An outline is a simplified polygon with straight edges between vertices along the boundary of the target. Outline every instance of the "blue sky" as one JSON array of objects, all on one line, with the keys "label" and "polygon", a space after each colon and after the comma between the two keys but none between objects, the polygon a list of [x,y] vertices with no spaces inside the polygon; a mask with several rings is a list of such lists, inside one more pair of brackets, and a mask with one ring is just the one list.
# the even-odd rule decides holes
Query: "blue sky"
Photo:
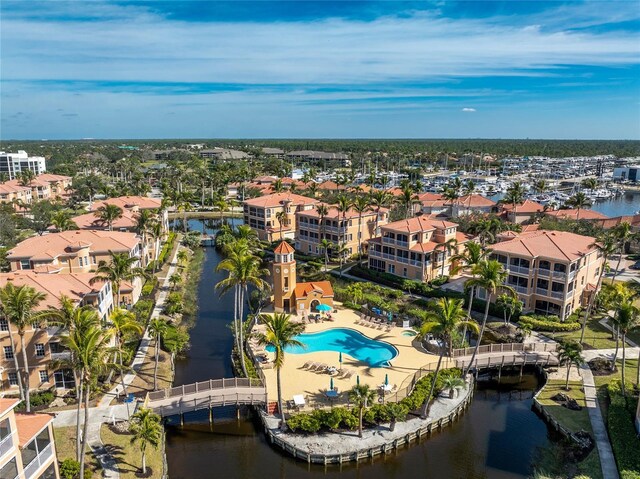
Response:
[{"label": "blue sky", "polygon": [[636,0],[577,2],[480,2],[321,2],[299,1],[277,2],[183,2],[65,1],[31,2],[4,0],[0,3],[1,139],[148,138],[297,138],[537,138],[640,139],[640,5]]}]

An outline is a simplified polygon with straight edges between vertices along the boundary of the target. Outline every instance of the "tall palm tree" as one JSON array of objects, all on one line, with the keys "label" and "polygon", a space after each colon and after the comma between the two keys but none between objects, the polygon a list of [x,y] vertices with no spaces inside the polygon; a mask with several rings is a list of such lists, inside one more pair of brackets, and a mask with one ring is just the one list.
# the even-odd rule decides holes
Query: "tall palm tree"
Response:
[{"label": "tall palm tree", "polygon": [[279,224],[279,232],[280,234],[279,239],[282,240],[284,239],[283,234],[283,227],[287,224],[288,220],[286,212],[282,211],[278,211],[280,212],[276,212],[275,217]]},{"label": "tall palm tree", "polygon": [[315,208],[319,218],[320,235],[320,239],[325,239],[325,217],[329,214],[329,209],[327,205],[323,203],[319,203]]},{"label": "tall palm tree", "polygon": [[378,231],[380,212],[381,208],[385,207],[389,207],[392,203],[394,198],[392,194],[385,190],[373,190],[370,196],[370,205],[376,209],[376,215],[374,231],[374,236],[378,236]]},{"label": "tall palm tree", "polygon": [[618,253],[618,261],[611,282],[613,284],[619,272],[622,258],[624,252],[625,246],[632,236],[631,231],[631,225],[627,222],[623,222],[614,227],[612,230],[613,237],[617,245]]},{"label": "tall palm tree", "polygon": [[565,390],[569,390],[569,385],[570,371],[572,366],[580,367],[584,362],[584,361],[581,355],[582,351],[582,346],[578,343],[574,341],[565,341],[560,344],[558,351],[558,355],[559,365],[567,365],[567,372],[565,386]]},{"label": "tall palm tree", "polygon": [[580,220],[580,210],[586,208],[590,207],[592,205],[592,201],[582,192],[577,192],[576,194],[569,198],[566,202],[567,205],[576,208],[576,220]]},{"label": "tall palm tree", "polygon": [[284,191],[284,186],[283,182],[281,178],[277,178],[271,186],[271,190],[275,193],[280,193]]},{"label": "tall palm tree", "polygon": [[426,418],[429,412],[430,401],[434,393],[443,358],[445,351],[451,357],[453,353],[453,336],[457,330],[468,328],[477,333],[479,329],[477,323],[468,319],[463,307],[463,301],[458,299],[446,298],[440,298],[433,307],[433,309],[427,313],[425,322],[421,326],[420,333],[422,337],[428,334],[433,334],[440,338],[444,343],[444,347],[441,347],[438,361],[432,382],[430,392],[424,402],[421,417]]},{"label": "tall palm tree", "polygon": [[[491,250],[483,248],[482,245],[474,241],[470,241],[464,244],[464,251],[451,257],[451,260],[457,262],[462,263],[462,268],[469,270],[473,274],[473,268],[481,262],[481,261],[486,260]],[[472,285],[469,286],[469,297],[467,314],[470,319],[474,295],[475,287]],[[463,334],[463,339],[467,335]]]},{"label": "tall palm tree", "polygon": [[445,270],[447,255],[451,255],[451,252],[456,250],[457,245],[457,241],[454,237],[442,243],[437,244],[434,249],[442,249],[441,275],[443,278],[445,275]]},{"label": "tall palm tree", "polygon": [[273,346],[275,355],[274,362],[274,369],[276,370],[277,384],[278,410],[281,416],[281,428],[286,430],[286,420],[282,403],[281,370],[284,364],[285,358],[285,352],[287,348],[296,347],[304,347],[304,344],[295,338],[303,332],[305,327],[303,323],[296,323],[291,320],[291,315],[283,313],[275,313],[272,315],[262,314],[261,317],[266,329],[264,333],[260,333],[258,340],[259,344]]},{"label": "tall palm tree", "polygon": [[[138,212],[135,217],[136,223],[136,229],[137,233],[141,236],[143,248],[147,248],[147,235],[153,223],[156,222],[156,217],[153,211],[148,209],[143,209]],[[146,255],[142,255],[143,259],[142,266],[146,266]]]},{"label": "tall palm tree", "polygon": [[325,238],[321,240],[318,246],[323,251],[324,257],[324,272],[326,273],[328,270],[329,251],[333,248],[333,243]]},{"label": "tall palm tree", "polygon": [[168,322],[161,318],[155,318],[150,321],[148,330],[150,336],[154,341],[154,378],[153,383],[154,391],[157,390],[157,373],[158,369],[160,348],[161,342],[167,333],[170,327]]},{"label": "tall palm tree", "polygon": [[337,256],[339,263],[339,268],[340,276],[342,279],[343,273],[343,265],[345,261],[347,255],[349,251],[345,243],[340,243],[332,246],[332,251],[333,255]]},{"label": "tall palm tree", "polygon": [[466,375],[471,368],[477,354],[478,349],[481,343],[489,313],[489,308],[492,296],[501,290],[507,291],[515,295],[514,290],[504,284],[508,276],[508,272],[503,267],[501,263],[495,260],[483,260],[476,265],[472,270],[474,277],[467,282],[468,285],[483,289],[486,294],[486,302],[484,315],[479,335],[471,358],[465,373]]},{"label": "tall palm tree", "polygon": [[89,403],[92,388],[98,376],[104,373],[114,366],[107,361],[112,351],[109,345],[111,339],[109,333],[99,326],[96,319],[86,316],[87,323],[75,329],[62,338],[62,342],[72,353],[81,383],[81,387],[84,391],[84,421],[81,445],[79,456],[80,466],[80,479],[84,479],[86,446],[88,441],[87,431],[89,423]]},{"label": "tall palm tree", "polygon": [[358,254],[362,257],[362,217],[365,212],[369,211],[370,208],[369,201],[365,196],[359,196],[355,198],[352,204],[353,210],[358,213]]},{"label": "tall palm tree", "polygon": [[541,194],[545,192],[548,188],[548,185],[546,181],[547,180],[541,179],[539,180],[538,180],[533,183],[533,187],[536,192]]},{"label": "tall palm tree", "polygon": [[109,231],[112,231],[114,222],[122,217],[123,213],[122,209],[116,205],[110,204],[104,204],[94,211],[94,216],[95,216],[104,223],[106,223]]},{"label": "tall palm tree", "polygon": [[368,405],[372,404],[375,396],[375,391],[371,389],[368,384],[358,384],[353,386],[349,393],[349,400],[358,410],[359,416],[359,437],[362,438],[363,434],[363,414]]},{"label": "tall palm tree", "polygon": [[346,216],[347,212],[351,209],[352,205],[352,201],[349,197],[344,194],[339,194],[336,198],[335,202],[338,213],[342,215],[342,223],[340,227],[338,237],[338,241],[345,241],[344,234],[342,231],[344,227],[346,232],[347,227],[346,220]]},{"label": "tall palm tree", "polygon": [[517,222],[517,205],[518,205],[524,202],[526,190],[525,189],[521,182],[515,182],[507,189],[504,199],[503,197],[503,202],[511,204],[513,206],[514,222]]},{"label": "tall palm tree", "polygon": [[[31,411],[30,396],[29,367],[25,341],[25,336],[26,330],[32,327],[42,318],[42,314],[37,311],[41,303],[46,297],[46,295],[27,285],[15,286],[9,282],[4,288],[0,288],[0,298],[5,316],[9,323],[10,335],[12,338],[11,325],[15,327],[19,336],[22,353],[23,366],[22,375],[22,384],[27,413]],[[14,359],[17,354],[17,350],[13,349]]]},{"label": "tall palm tree", "polygon": [[78,228],[76,224],[70,217],[69,212],[61,210],[54,213],[51,219],[51,224],[59,231],[65,231],[74,230]]},{"label": "tall palm tree", "polygon": [[597,188],[598,184],[598,182],[596,178],[587,178],[583,180],[582,179],[581,186],[586,189],[593,190]]},{"label": "tall palm tree", "polygon": [[114,363],[119,365],[121,382],[123,393],[126,397],[126,386],[124,382],[124,367],[123,354],[124,338],[126,334],[132,334],[141,335],[143,332],[143,327],[137,322],[135,314],[129,311],[117,307],[111,314],[109,318],[109,329],[110,333],[115,339],[115,359]]},{"label": "tall palm tree", "polygon": [[596,298],[599,293],[602,283],[602,281],[609,258],[615,253],[617,247],[615,241],[615,240],[611,234],[604,234],[595,245],[598,249],[603,258],[603,261],[598,276],[595,289],[590,296],[589,299],[583,320],[581,329],[580,344],[584,341],[585,332],[587,323],[595,302]]},{"label": "tall palm tree", "polygon": [[161,417],[150,409],[146,408],[140,408],[131,418],[129,431],[132,435],[130,442],[135,445],[139,445],[141,452],[141,463],[142,475],[146,476],[146,448],[149,445],[157,449],[160,443],[163,431],[161,423]]},{"label": "tall palm tree", "polygon": [[401,193],[396,199],[397,202],[405,208],[405,219],[408,219],[413,216],[413,206],[419,203],[419,198],[414,192],[410,185],[407,185],[401,189]]},{"label": "tall palm tree", "polygon": [[[626,396],[625,383],[626,350],[626,336],[630,330],[640,327],[640,308],[634,306],[631,301],[620,303],[613,320],[621,335],[622,345],[622,353],[621,384],[623,396]],[[640,369],[640,364],[637,365]]]},{"label": "tall palm tree", "polygon": [[164,233],[162,224],[158,220],[151,225],[148,233],[152,238],[154,242],[154,259],[153,264],[152,273],[155,274],[157,267],[157,259],[159,255],[159,244],[158,240],[163,237]]},{"label": "tall palm tree", "polygon": [[110,252],[110,262],[100,261],[96,270],[96,275],[90,280],[90,284],[102,281],[110,281],[112,284],[113,294],[116,301],[116,307],[120,307],[121,303],[121,297],[120,288],[123,281],[132,281],[138,278],[146,278],[147,276],[144,269],[135,265],[138,261],[138,257],[131,257],[124,253],[116,253]]}]

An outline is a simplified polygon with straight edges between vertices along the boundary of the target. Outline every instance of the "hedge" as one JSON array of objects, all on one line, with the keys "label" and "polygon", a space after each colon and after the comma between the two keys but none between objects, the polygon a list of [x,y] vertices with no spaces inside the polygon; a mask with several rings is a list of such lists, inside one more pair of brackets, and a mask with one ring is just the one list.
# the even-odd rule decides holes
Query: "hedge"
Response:
[{"label": "hedge", "polygon": [[[620,389],[621,383],[619,379],[608,384],[607,389],[610,401],[607,414],[607,427],[617,465],[622,479],[640,479],[640,441],[638,440],[634,424],[634,420],[636,409],[636,402],[632,396],[628,398],[623,397]],[[632,387],[629,383],[627,390],[632,391]]]},{"label": "hedge", "polygon": [[561,322],[557,316],[524,315],[517,320],[519,324],[528,326],[532,329],[539,331],[554,332],[563,332],[576,331],[580,329],[581,325],[579,321],[567,322]]},{"label": "hedge", "polygon": [[[291,416],[287,421],[288,427],[294,432],[315,433],[323,429],[336,429],[341,428],[353,430],[358,427],[358,409],[349,409],[342,407],[338,407],[327,410],[316,410],[310,413],[301,413]],[[434,373],[432,372],[418,381],[414,389],[410,395],[398,403],[405,414],[420,408],[426,400],[430,390]],[[390,421],[394,415],[391,409],[397,407],[395,402],[386,404],[375,404],[365,410],[363,417],[363,421],[368,424],[376,424]],[[436,395],[442,388],[442,382],[448,377],[461,377],[462,371],[457,368],[440,370]]]}]

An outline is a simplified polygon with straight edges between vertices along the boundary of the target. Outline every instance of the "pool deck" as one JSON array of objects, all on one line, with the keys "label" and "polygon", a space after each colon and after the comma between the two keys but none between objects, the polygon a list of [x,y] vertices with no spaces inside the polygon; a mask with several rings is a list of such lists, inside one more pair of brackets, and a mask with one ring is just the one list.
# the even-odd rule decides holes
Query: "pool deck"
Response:
[{"label": "pool deck", "polygon": [[[405,330],[400,327],[394,327],[389,332],[354,323],[359,318],[356,312],[342,307],[341,303],[335,303],[338,313],[331,313],[335,321],[310,324],[306,324],[305,332],[312,333],[334,328],[349,328],[359,331],[369,338],[388,342],[396,347],[399,353],[391,362],[391,367],[373,368],[343,352],[342,370],[350,369],[356,372],[349,380],[334,376],[334,387],[338,387],[339,397],[333,400],[334,405],[347,404],[347,392],[356,382],[356,376],[359,375],[361,384],[368,384],[376,391],[384,382],[386,374],[390,384],[400,388],[403,381],[422,367],[437,362],[438,357],[416,348],[412,343],[415,338],[401,334]],[[301,354],[286,354],[281,376],[283,401],[292,400],[294,395],[305,395],[307,404],[303,411],[317,406],[327,407],[332,405],[324,394],[330,385],[331,376],[326,373],[316,373],[303,368],[308,361],[320,362],[340,369],[338,352],[324,351]],[[274,369],[263,368],[267,383],[268,401],[277,401],[276,373]],[[273,359],[273,353],[267,353],[268,357]]]}]

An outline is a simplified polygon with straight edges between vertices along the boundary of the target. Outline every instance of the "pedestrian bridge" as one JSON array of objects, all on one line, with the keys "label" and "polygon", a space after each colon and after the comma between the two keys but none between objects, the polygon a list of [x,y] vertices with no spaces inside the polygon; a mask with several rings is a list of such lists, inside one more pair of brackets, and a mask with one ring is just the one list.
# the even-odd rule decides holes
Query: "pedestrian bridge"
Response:
[{"label": "pedestrian bridge", "polygon": [[[500,368],[510,366],[522,366],[526,365],[543,366],[553,366],[558,365],[557,351],[558,343],[503,343],[480,346],[471,366],[471,369],[496,368]],[[474,348],[463,348],[453,350],[452,360],[454,359],[458,368],[467,368],[471,362]]]},{"label": "pedestrian bridge", "polygon": [[148,393],[145,399],[145,407],[149,408],[158,414],[165,417],[193,411],[223,406],[260,405],[267,405],[267,393],[263,381],[259,379],[241,378],[226,378],[224,379],[214,379],[165,389]]}]

